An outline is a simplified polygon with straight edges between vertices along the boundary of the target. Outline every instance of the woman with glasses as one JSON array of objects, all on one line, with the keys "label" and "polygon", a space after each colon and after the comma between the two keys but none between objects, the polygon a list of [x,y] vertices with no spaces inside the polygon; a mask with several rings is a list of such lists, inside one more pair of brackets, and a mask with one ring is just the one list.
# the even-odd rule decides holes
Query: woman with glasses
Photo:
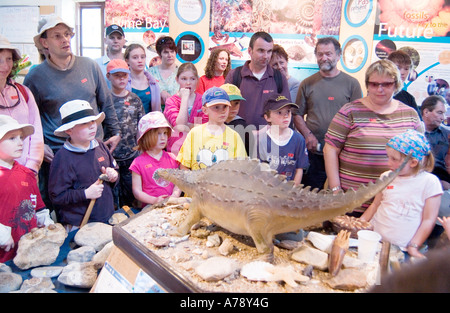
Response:
[{"label": "woman with glasses", "polygon": [[[424,129],[417,112],[412,108],[393,98],[394,94],[402,88],[403,83],[396,65],[388,60],[380,60],[370,65],[365,74],[365,80],[367,91],[367,96],[347,104],[340,109],[331,122],[325,137],[324,155],[326,172],[328,179],[328,188],[334,191],[345,190],[351,188],[358,189],[361,184],[366,184],[377,179],[382,173],[388,170],[388,160],[385,147],[389,139],[410,129],[414,129],[423,133]],[[360,216],[369,203],[365,203],[362,207],[355,210],[352,215]]]},{"label": "woman with glasses", "polygon": [[24,139],[22,156],[17,161],[21,164],[32,170],[36,173],[38,172],[42,163],[44,154],[44,148],[42,128],[39,112],[35,99],[31,91],[27,87],[15,82],[13,78],[16,72],[21,55],[19,50],[12,46],[6,37],[0,35],[0,114],[9,116],[15,119],[21,124],[30,124],[34,126],[35,132],[30,136]]},{"label": "woman with glasses", "polygon": [[179,88],[179,85],[176,80],[176,76],[178,68],[176,61],[177,46],[172,38],[168,36],[161,36],[156,42],[156,50],[161,59],[161,64],[149,68],[150,74],[157,80],[161,90],[161,95],[162,107],[163,111],[166,100],[178,92]]}]

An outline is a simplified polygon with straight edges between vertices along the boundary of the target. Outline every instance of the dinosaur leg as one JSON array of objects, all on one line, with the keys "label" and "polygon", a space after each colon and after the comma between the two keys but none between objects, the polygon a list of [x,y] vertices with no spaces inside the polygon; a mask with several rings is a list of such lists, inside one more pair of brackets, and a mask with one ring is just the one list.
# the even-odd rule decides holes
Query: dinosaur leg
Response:
[{"label": "dinosaur leg", "polygon": [[267,232],[267,226],[270,216],[259,210],[255,209],[249,209],[247,215],[247,230],[254,242],[258,252],[263,255],[265,260],[272,263],[274,260],[273,252],[274,248],[272,240],[273,240],[273,235],[271,232]]},{"label": "dinosaur leg", "polygon": [[198,207],[198,203],[194,198],[189,206],[189,210],[187,215],[183,222],[181,224],[175,231],[171,232],[172,235],[184,236],[185,235],[189,232],[191,228],[195,223],[199,222],[202,217],[202,216]]}]

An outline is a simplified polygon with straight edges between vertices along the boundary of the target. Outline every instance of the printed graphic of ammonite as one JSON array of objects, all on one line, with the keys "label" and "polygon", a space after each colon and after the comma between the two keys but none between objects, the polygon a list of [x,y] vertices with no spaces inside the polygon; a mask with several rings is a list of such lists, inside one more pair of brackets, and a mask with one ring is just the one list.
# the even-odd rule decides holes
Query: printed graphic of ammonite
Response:
[{"label": "printed graphic of ammonite", "polygon": [[298,7],[298,11],[296,15],[298,26],[299,29],[301,33],[311,33],[313,25],[314,17],[314,2],[313,0],[309,0],[307,1],[302,1],[302,3],[300,3]]}]

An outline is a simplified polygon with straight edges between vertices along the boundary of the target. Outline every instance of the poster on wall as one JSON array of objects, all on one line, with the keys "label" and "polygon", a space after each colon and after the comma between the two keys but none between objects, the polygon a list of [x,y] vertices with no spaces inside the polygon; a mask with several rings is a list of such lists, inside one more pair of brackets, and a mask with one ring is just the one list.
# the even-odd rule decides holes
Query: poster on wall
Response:
[{"label": "poster on wall", "polygon": [[374,39],[372,61],[386,58],[389,53],[395,50],[402,50],[408,53],[413,61],[413,69],[405,82],[404,88],[415,97],[417,104],[420,106],[424,99],[430,95],[437,94],[443,96],[449,103],[450,99],[450,2],[443,0],[399,0],[395,1],[385,0],[378,0],[378,6],[377,17],[374,30]]},{"label": "poster on wall", "polygon": [[163,35],[168,35],[169,29],[169,20],[170,0],[143,0],[139,1],[127,0],[105,0],[105,16],[106,26],[113,24],[117,24],[123,28],[125,33],[125,37],[128,43],[139,43],[147,48],[147,58],[149,61],[157,56],[154,46],[158,38]]},{"label": "poster on wall", "polygon": [[341,17],[342,0],[211,0],[211,14],[209,50],[224,48],[230,51],[233,67],[241,65],[249,58],[247,51],[251,35],[258,31],[264,31],[271,34],[275,43],[282,45],[288,54],[289,60],[290,74],[298,79],[302,79],[310,75],[317,70],[316,60],[314,54],[314,47],[319,36],[339,36],[339,32]]}]

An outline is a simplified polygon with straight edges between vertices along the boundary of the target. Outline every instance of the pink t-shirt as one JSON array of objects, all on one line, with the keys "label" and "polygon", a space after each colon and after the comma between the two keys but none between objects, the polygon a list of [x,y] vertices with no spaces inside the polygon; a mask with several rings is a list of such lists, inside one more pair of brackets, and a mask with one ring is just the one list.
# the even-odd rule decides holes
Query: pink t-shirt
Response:
[{"label": "pink t-shirt", "polygon": [[171,195],[173,191],[174,187],[173,183],[164,180],[160,178],[155,180],[155,170],[162,168],[178,168],[180,164],[176,160],[174,155],[170,154],[164,151],[159,161],[151,156],[146,152],[144,152],[133,161],[129,169],[134,172],[141,176],[142,182],[142,188],[144,192],[152,196],[157,197],[164,195]]}]

